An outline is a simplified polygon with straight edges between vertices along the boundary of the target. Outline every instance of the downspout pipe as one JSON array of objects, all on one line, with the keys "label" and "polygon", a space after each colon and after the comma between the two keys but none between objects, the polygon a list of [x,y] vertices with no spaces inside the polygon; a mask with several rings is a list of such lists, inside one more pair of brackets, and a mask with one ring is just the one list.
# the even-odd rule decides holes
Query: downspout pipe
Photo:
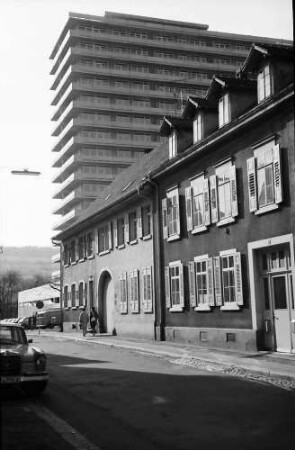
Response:
[{"label": "downspout pipe", "polygon": [[[162,280],[161,273],[163,258],[163,253],[160,236],[160,230],[161,222],[160,220],[161,214],[159,192],[159,186],[155,181],[151,180],[149,176],[145,176],[142,180],[142,187],[146,184],[150,184],[154,188],[153,205],[153,245],[154,273],[155,281],[154,279],[155,291],[155,310],[154,333],[155,340],[165,341],[165,326],[164,317],[165,312],[164,308]],[[157,332],[157,327],[159,328]]]},{"label": "downspout pipe", "polygon": [[63,277],[64,279],[63,266],[63,245],[62,241],[52,239],[52,244],[59,247],[60,249],[60,305],[61,317],[60,332],[63,332],[64,330],[63,324],[64,320],[63,309],[63,288],[64,282]]}]

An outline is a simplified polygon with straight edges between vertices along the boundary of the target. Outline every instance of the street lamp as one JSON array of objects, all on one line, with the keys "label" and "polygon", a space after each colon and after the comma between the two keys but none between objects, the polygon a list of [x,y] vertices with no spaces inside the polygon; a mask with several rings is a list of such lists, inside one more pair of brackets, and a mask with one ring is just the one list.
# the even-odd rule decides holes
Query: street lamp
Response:
[{"label": "street lamp", "polygon": [[42,173],[38,171],[35,171],[27,169],[23,169],[21,170],[11,170],[11,174],[16,175],[34,176],[38,176]]}]

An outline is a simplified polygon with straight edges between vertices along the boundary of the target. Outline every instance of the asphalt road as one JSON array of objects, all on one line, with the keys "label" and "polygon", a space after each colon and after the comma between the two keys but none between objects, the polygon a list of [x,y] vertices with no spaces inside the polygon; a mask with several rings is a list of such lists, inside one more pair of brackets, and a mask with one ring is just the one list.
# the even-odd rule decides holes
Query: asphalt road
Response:
[{"label": "asphalt road", "polygon": [[[121,349],[84,342],[69,341],[59,337],[46,337],[41,335],[34,338],[34,343],[47,352],[50,382],[44,394],[36,400],[17,397],[5,399],[2,408],[5,442],[7,450],[27,450],[24,442],[32,442],[30,450],[66,450],[70,448],[80,450],[130,450],[159,449],[163,450],[250,449],[293,449],[295,437],[295,393],[272,386],[217,374],[171,363],[166,359]],[[17,418],[13,423],[14,411]],[[24,436],[17,440],[16,436]],[[58,445],[58,437],[62,443]]]}]

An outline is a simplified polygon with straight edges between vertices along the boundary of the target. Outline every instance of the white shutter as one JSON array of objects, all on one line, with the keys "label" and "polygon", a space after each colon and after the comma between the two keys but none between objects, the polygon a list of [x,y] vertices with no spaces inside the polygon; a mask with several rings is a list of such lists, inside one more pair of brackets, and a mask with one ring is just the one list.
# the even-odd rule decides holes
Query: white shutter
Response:
[{"label": "white shutter", "polygon": [[117,247],[118,247],[118,235],[117,224],[117,220],[116,218],[113,224],[114,240],[114,246]]},{"label": "white shutter", "polygon": [[178,236],[179,234],[180,236],[180,214],[179,197],[179,192],[177,188],[176,199],[176,217],[177,223],[176,221],[177,227],[176,231]]},{"label": "white shutter", "polygon": [[139,292],[139,274],[137,269],[135,269],[133,274],[134,278],[134,282],[135,286],[134,287],[135,290],[134,295],[135,295],[134,302],[134,312],[139,313],[140,308],[139,307],[139,297],[140,299]]},{"label": "white shutter", "polygon": [[257,191],[256,170],[256,164],[255,157],[250,157],[252,158],[247,159],[247,163],[248,183],[249,207],[250,212],[255,212],[257,209]]},{"label": "white shutter", "polygon": [[230,171],[230,176],[231,196],[231,201],[232,213],[232,217],[234,217],[238,216],[238,203],[237,190],[236,173],[236,169],[235,165],[232,165]]},{"label": "white shutter", "polygon": [[[128,295],[127,276],[127,272],[125,272],[121,275],[120,280],[120,290],[121,300],[121,312],[123,313],[127,313],[128,311]],[[125,301],[123,301],[123,291],[125,291]]]},{"label": "white shutter", "polygon": [[195,273],[195,265],[194,261],[190,261],[188,262],[189,282],[189,290],[190,306],[192,307],[196,307],[196,292]]},{"label": "white shutter", "polygon": [[146,290],[147,275],[147,268],[142,268],[141,273],[141,294],[142,308],[144,312],[147,310],[147,299],[145,294]]},{"label": "white shutter", "polygon": [[218,222],[218,208],[217,189],[217,182],[216,175],[212,175],[211,177],[210,175],[210,195],[211,213],[211,217],[212,223],[214,223]]},{"label": "white shutter", "polygon": [[273,147],[273,162],[274,180],[275,200],[275,204],[281,203],[283,200],[282,181],[281,168],[280,153],[280,149],[279,144],[278,144]]},{"label": "white shutter", "polygon": [[167,212],[168,207],[168,203],[167,198],[163,198],[165,199],[162,199],[162,220],[163,234],[163,238],[166,239],[168,238],[168,227],[167,218],[168,210]]},{"label": "white shutter", "polygon": [[99,253],[99,233],[98,229],[95,229],[95,252],[98,253]]},{"label": "white shutter", "polygon": [[187,230],[187,231],[191,231],[193,229],[192,210],[192,187],[190,186],[185,189],[185,194],[186,212]]},{"label": "white shutter", "polygon": [[129,243],[129,216],[127,213],[124,218],[124,225],[125,239],[125,243]]},{"label": "white shutter", "polygon": [[207,261],[207,287],[208,303],[210,306],[214,306],[215,305],[214,292],[213,270],[213,260],[212,258],[208,258]]},{"label": "white shutter", "polygon": [[209,182],[208,178],[205,178],[204,181],[203,189],[204,203],[204,224],[206,225],[210,225],[210,210],[209,191]]},{"label": "white shutter", "polygon": [[243,295],[242,276],[241,257],[241,256],[240,252],[236,252],[234,256],[235,270],[235,285],[236,297],[236,301],[238,305],[243,305]]},{"label": "white shutter", "polygon": [[143,237],[142,222],[142,218],[143,208],[138,208],[137,215],[137,234],[138,238],[142,238]]},{"label": "white shutter", "polygon": [[183,263],[180,263],[179,266],[179,273],[180,291],[180,306],[183,307],[184,307],[184,278]]},{"label": "white shutter", "polygon": [[109,250],[112,250],[113,246],[113,242],[112,229],[112,222],[109,222],[108,225],[108,238],[109,246]]},{"label": "white shutter", "polygon": [[170,308],[171,306],[170,286],[170,275],[169,266],[166,266],[165,269],[165,292],[166,304],[166,308]]},{"label": "white shutter", "polygon": [[215,297],[216,305],[221,307],[222,303],[222,295],[221,276],[220,258],[218,255],[217,257],[213,257],[214,273],[214,279]]}]

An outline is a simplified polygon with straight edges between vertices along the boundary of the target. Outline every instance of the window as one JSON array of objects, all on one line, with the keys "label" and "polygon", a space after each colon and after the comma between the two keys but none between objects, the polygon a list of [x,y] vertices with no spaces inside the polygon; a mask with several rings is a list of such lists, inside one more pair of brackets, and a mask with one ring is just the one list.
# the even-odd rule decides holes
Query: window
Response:
[{"label": "window", "polygon": [[279,144],[275,145],[275,141],[272,140],[267,142],[259,147],[254,149],[254,156],[247,160],[248,178],[248,184],[249,206],[250,212],[255,212],[255,214],[260,214],[278,208],[278,204],[283,201],[282,181],[280,155],[280,149]]},{"label": "window", "polygon": [[179,239],[180,235],[180,228],[179,205],[179,195],[178,188],[168,191],[165,199],[162,199],[162,215],[163,235],[164,239],[172,240]]},{"label": "window", "polygon": [[64,265],[66,266],[70,264],[70,253],[69,249],[70,251],[68,244],[65,244],[64,247],[63,257]]},{"label": "window", "polygon": [[165,269],[165,287],[166,303],[166,307],[171,311],[182,311],[184,308],[184,293],[183,270],[183,265],[181,261],[177,261],[169,264]]},{"label": "window", "polygon": [[78,259],[80,260],[84,260],[85,256],[85,238],[84,236],[80,236],[78,240]]},{"label": "window", "polygon": [[210,177],[210,186],[211,208],[211,217],[212,223],[217,223],[218,226],[234,222],[235,218],[238,214],[237,188],[236,179],[236,170],[235,166],[230,160],[216,167],[215,174]]},{"label": "window", "polygon": [[230,111],[229,94],[225,94],[224,96],[220,98],[218,107],[219,115],[219,126],[220,128],[226,124],[230,121]]},{"label": "window", "polygon": [[115,232],[116,246],[119,247],[124,245],[125,243],[125,221],[124,217],[120,217],[122,218],[118,218],[116,222]]},{"label": "window", "polygon": [[143,308],[144,312],[152,312],[153,310],[152,286],[152,267],[142,268],[142,296]]},{"label": "window", "polygon": [[129,288],[128,293],[129,291],[129,297],[130,307],[131,313],[139,313],[139,283],[138,270],[136,269],[129,272]]},{"label": "window", "polygon": [[241,268],[241,254],[234,249],[219,253],[221,255],[213,258],[214,270],[214,283],[216,305],[221,306],[221,310],[236,310],[243,305],[242,273]]},{"label": "window", "polygon": [[193,122],[193,139],[194,143],[196,143],[200,141],[203,137],[203,115],[200,111]]},{"label": "window", "polygon": [[133,242],[137,240],[137,218],[136,211],[132,211],[134,212],[129,213],[129,238],[130,242]]},{"label": "window", "polygon": [[195,257],[194,261],[190,261],[188,264],[189,274],[189,285],[190,305],[197,311],[208,311],[212,308],[210,307],[215,305],[214,296],[213,271],[213,260],[206,255]]},{"label": "window", "polygon": [[258,98],[258,102],[260,102],[271,95],[271,75],[270,68],[269,64],[267,64],[258,75],[257,84]]},{"label": "window", "polygon": [[177,135],[176,131],[173,131],[169,136],[169,158],[173,158],[177,153]]},{"label": "window", "polygon": [[120,312],[123,314],[127,314],[128,312],[128,308],[127,289],[127,275],[126,273],[122,273],[119,279],[119,283],[120,303]]},{"label": "window", "polygon": [[209,190],[209,180],[202,175],[191,181],[191,185],[185,189],[186,208],[187,230],[193,233],[204,231],[210,223],[210,213]]},{"label": "window", "polygon": [[68,286],[64,286],[64,293],[63,304],[64,308],[67,308],[69,305],[69,297]]},{"label": "window", "polygon": [[87,234],[87,257],[89,257],[93,255],[93,236],[91,232]]},{"label": "window", "polygon": [[101,254],[108,253],[112,248],[112,225],[110,221],[109,223],[99,228],[97,232],[98,234],[98,253]]},{"label": "window", "polygon": [[151,209],[150,205],[145,205],[145,206],[141,208],[141,212],[142,230],[142,237],[146,237],[151,235]]},{"label": "window", "polygon": [[77,262],[76,261],[76,243],[74,239],[72,242],[71,240],[70,249],[70,259],[71,263]]}]

